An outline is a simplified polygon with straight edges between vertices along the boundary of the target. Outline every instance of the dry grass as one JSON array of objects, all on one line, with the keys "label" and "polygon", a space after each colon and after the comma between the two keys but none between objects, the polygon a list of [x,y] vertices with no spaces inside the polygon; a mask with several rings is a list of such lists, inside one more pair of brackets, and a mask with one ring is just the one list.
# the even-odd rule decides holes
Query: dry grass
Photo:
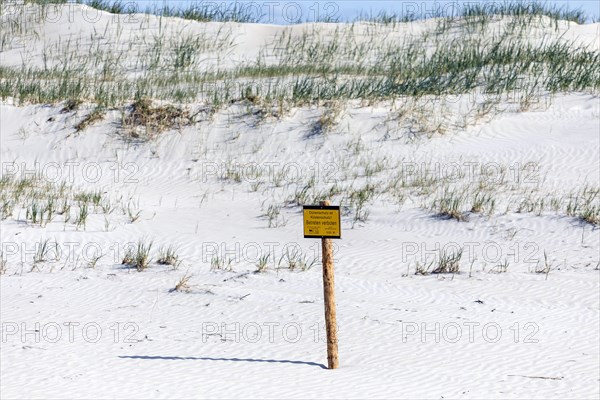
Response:
[{"label": "dry grass", "polygon": [[172,105],[158,106],[154,106],[150,100],[146,99],[140,99],[133,103],[130,108],[129,112],[125,111],[122,120],[122,127],[127,138],[135,140],[149,140],[154,138],[159,134],[165,131],[173,129],[178,129],[191,123],[192,119],[188,111]]},{"label": "dry grass", "polygon": [[454,219],[459,222],[468,220],[468,215],[464,210],[466,199],[464,192],[458,189],[451,189],[446,187],[440,195],[435,199],[431,208],[432,210],[437,212],[436,216],[443,219]]},{"label": "dry grass", "polygon": [[193,275],[187,273],[183,276],[182,276],[175,286],[170,292],[174,291],[182,293],[188,293],[191,289],[189,282]]},{"label": "dry grass", "polygon": [[339,120],[342,110],[340,102],[331,102],[317,120],[313,123],[307,136],[307,138],[311,138],[317,136],[323,135],[331,132],[337,124]]},{"label": "dry grass", "polygon": [[422,263],[417,261],[415,268],[415,275],[444,274],[456,274],[460,273],[460,263],[463,254],[463,250],[462,248],[455,252],[440,251],[439,257],[428,262]]},{"label": "dry grass", "polygon": [[230,258],[226,258],[217,256],[213,256],[211,260],[211,265],[210,270],[214,272],[220,270],[230,272],[234,271],[233,270],[233,264],[234,260]]},{"label": "dry grass", "polygon": [[454,253],[441,252],[437,266],[432,272],[434,274],[450,273],[454,274],[460,272],[460,261],[462,257],[463,251],[462,249]]},{"label": "dry grass", "polygon": [[80,99],[70,99],[65,102],[65,103],[62,109],[61,108],[61,113],[66,113],[75,111],[78,109],[82,102]]},{"label": "dry grass", "polygon": [[159,256],[156,262],[160,265],[169,265],[175,268],[179,266],[180,262],[179,257],[176,253],[176,248],[173,246],[166,247],[161,247],[159,250]]},{"label": "dry grass", "polygon": [[586,205],[579,215],[580,219],[585,222],[594,225],[600,225],[600,206]]},{"label": "dry grass", "polygon": [[146,243],[140,240],[135,248],[129,247],[121,263],[129,267],[134,267],[139,272],[143,271],[148,268],[151,261],[150,252],[152,246],[152,242]]},{"label": "dry grass", "polygon": [[[105,114],[105,110],[103,107],[97,106],[76,125],[75,128],[76,132],[81,132],[90,126],[103,119]],[[62,109],[65,110],[65,108]]]},{"label": "dry grass", "polygon": [[2,253],[0,251],[0,276],[5,274],[7,270],[7,261],[4,257]]}]

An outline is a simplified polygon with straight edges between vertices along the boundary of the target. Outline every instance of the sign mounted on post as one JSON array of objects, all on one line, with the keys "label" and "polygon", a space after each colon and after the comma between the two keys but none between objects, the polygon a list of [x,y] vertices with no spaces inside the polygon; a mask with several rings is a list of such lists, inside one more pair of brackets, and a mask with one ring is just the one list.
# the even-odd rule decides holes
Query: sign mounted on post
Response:
[{"label": "sign mounted on post", "polygon": [[329,201],[324,201],[318,206],[304,206],[304,238],[320,238],[322,243],[323,282],[324,292],[325,319],[327,339],[327,349],[328,369],[337,369],[339,364],[338,355],[338,344],[335,295],[334,273],[333,242],[331,239],[341,239],[340,206],[331,206]]},{"label": "sign mounted on post", "polygon": [[304,220],[304,238],[319,238],[323,239],[327,238],[332,239],[341,239],[341,229],[340,206],[304,206],[303,210]]}]

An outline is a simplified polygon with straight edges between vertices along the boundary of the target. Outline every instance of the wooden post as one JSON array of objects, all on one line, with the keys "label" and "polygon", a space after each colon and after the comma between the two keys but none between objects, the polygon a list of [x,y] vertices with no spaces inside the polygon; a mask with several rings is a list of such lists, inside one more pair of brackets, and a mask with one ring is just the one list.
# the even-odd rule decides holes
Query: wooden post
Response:
[{"label": "wooden post", "polygon": [[[325,317],[327,341],[327,347],[328,369],[336,369],[338,366],[338,343],[336,313],[334,275],[333,244],[332,239],[322,238],[322,252],[323,274]],[[330,206],[330,201],[324,201],[319,204],[322,206]]]}]

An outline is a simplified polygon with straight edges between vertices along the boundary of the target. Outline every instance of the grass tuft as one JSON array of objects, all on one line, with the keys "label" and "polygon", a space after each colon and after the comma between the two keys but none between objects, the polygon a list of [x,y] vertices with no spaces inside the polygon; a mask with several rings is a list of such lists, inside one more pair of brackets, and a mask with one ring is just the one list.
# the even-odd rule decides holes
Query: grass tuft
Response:
[{"label": "grass tuft", "polygon": [[179,266],[180,262],[179,256],[176,253],[176,249],[173,245],[166,247],[161,247],[159,250],[159,256],[156,262],[161,265],[169,265],[175,267]]},{"label": "grass tuft", "polygon": [[140,240],[135,247],[130,247],[128,248],[122,261],[122,264],[127,266],[131,268],[135,268],[139,272],[146,270],[149,266],[151,261],[150,255],[150,251],[152,247],[152,242],[146,243]]},{"label": "grass tuft", "polygon": [[134,102],[131,106],[129,112],[125,114],[122,120],[122,127],[124,128],[127,138],[148,140],[156,137],[157,134],[170,129],[179,128],[187,124],[191,123],[189,113],[182,109],[171,105],[161,106],[153,106],[151,100],[147,99],[141,99]]},{"label": "grass tuft", "polygon": [[[80,121],[75,127],[75,132],[82,132],[90,126],[98,122],[104,118],[105,114],[105,109],[97,105],[93,110]],[[63,109],[64,110],[68,108],[68,103]]]},{"label": "grass tuft", "polygon": [[183,276],[182,276],[175,286],[171,291],[174,291],[184,293],[188,293],[191,289],[190,285],[189,284],[189,280],[194,276],[188,273],[187,273]]}]

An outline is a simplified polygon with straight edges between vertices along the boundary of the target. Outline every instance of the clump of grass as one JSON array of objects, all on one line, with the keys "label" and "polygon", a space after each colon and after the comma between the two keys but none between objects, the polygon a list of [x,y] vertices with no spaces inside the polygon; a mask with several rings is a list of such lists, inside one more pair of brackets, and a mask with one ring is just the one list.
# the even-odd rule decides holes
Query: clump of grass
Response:
[{"label": "clump of grass", "polygon": [[100,254],[91,258],[91,259],[88,263],[88,268],[95,269],[95,268],[97,265],[98,261],[104,257],[104,254]]},{"label": "clump of grass", "polygon": [[587,223],[594,225],[600,225],[600,206],[588,205],[583,207],[583,209],[578,215],[581,220]]},{"label": "clump of grass", "polygon": [[95,190],[97,191],[81,192],[75,194],[74,199],[75,200],[81,203],[91,203],[95,207],[100,207],[103,199],[103,194],[101,190]]},{"label": "clump of grass", "polygon": [[220,270],[229,272],[233,271],[233,259],[229,258],[226,258],[218,256],[213,256],[211,260],[211,265],[210,270],[214,272],[215,271]]},{"label": "clump of grass", "polygon": [[313,267],[318,261],[314,258],[311,259],[308,255],[304,254],[300,248],[294,246],[291,250],[289,246],[284,253],[282,253],[278,263],[278,269],[283,268],[289,269],[291,271],[299,270],[302,271],[306,271]]},{"label": "clump of grass", "polygon": [[527,193],[526,196],[522,199],[517,208],[517,213],[533,213],[539,216],[545,211],[547,204],[547,196],[537,196],[532,193]]},{"label": "clump of grass", "polygon": [[462,248],[456,252],[451,252],[441,251],[436,267],[430,272],[433,274],[439,274],[450,273],[455,274],[460,272],[460,261],[462,257],[463,252]]},{"label": "clump of grass", "polygon": [[182,109],[171,105],[159,106],[153,106],[151,100],[143,98],[136,101],[132,104],[128,113],[126,112],[122,119],[122,127],[125,129],[126,137],[132,139],[150,140],[160,133],[169,129],[178,128],[191,123],[191,118],[188,112]]},{"label": "clump of grass", "polygon": [[51,222],[54,216],[54,215],[57,211],[57,205],[56,203],[58,199],[52,195],[50,195],[47,199],[44,209],[42,213],[42,214],[46,213],[46,223]]},{"label": "clump of grass", "polygon": [[322,135],[331,132],[337,123],[341,110],[339,106],[334,106],[334,107],[326,109],[321,115],[312,125],[308,134],[309,138]]},{"label": "clump of grass", "polygon": [[179,41],[175,43],[173,50],[173,66],[175,70],[184,69],[188,68],[195,63],[197,48],[199,47],[197,41],[202,39],[185,36]]},{"label": "clump of grass", "polygon": [[60,112],[62,113],[66,113],[76,111],[79,107],[81,105],[82,101],[78,99],[68,99],[63,106],[63,107]]},{"label": "clump of grass", "polygon": [[353,211],[353,228],[356,223],[366,223],[371,212],[365,207],[374,197],[376,193],[376,186],[372,184],[367,184],[360,189],[350,189],[348,196],[349,206]]},{"label": "clump of grass", "polygon": [[184,293],[188,293],[191,289],[190,285],[189,284],[189,280],[194,276],[186,272],[186,274],[185,275],[181,277],[175,286],[170,292],[174,291]]},{"label": "clump of grass", "polygon": [[581,24],[585,23],[587,17],[584,11],[579,8],[575,9],[571,9],[536,1],[513,0],[502,2],[486,2],[471,4],[467,3],[462,11],[462,16],[468,18],[478,17],[480,18],[484,17],[488,18],[492,16],[503,16],[525,17],[530,18],[536,16],[546,16],[556,20],[564,20],[574,22]]},{"label": "clump of grass", "polygon": [[88,203],[84,202],[80,202],[76,221],[75,220],[76,225],[79,229],[82,225],[85,231],[86,225],[87,219],[89,215]]},{"label": "clump of grass", "polygon": [[477,191],[474,195],[471,210],[472,213],[478,213],[490,215],[494,212],[496,202],[491,193],[486,193],[481,191]]},{"label": "clump of grass", "polygon": [[125,254],[122,260],[122,265],[125,265],[130,266],[134,264],[135,258],[135,253],[133,248],[132,247],[128,247],[125,252]]},{"label": "clump of grass", "polygon": [[600,225],[600,188],[586,186],[578,192],[569,196],[569,201],[566,207],[566,214],[575,217],[584,222],[593,225]]},{"label": "clump of grass", "polygon": [[141,216],[142,211],[140,210],[134,209],[132,204],[130,201],[127,206],[126,212],[129,220],[132,224],[136,222]]},{"label": "clump of grass", "polygon": [[465,194],[455,190],[453,191],[445,187],[442,194],[434,199],[431,209],[437,212],[436,216],[441,218],[450,219],[454,219],[459,222],[467,220],[467,214],[463,211],[465,200]]},{"label": "clump of grass", "polygon": [[434,261],[430,261],[429,263],[422,263],[418,261],[417,261],[415,265],[415,275],[429,275],[432,268],[434,264]]},{"label": "clump of grass", "polygon": [[154,13],[162,16],[173,17],[202,22],[228,22],[251,23],[258,23],[264,18],[264,13],[256,14],[256,8],[239,2],[227,3],[211,3],[193,2],[185,8],[181,8],[165,6],[154,11]]},{"label": "clump of grass", "polygon": [[243,179],[242,171],[240,167],[236,162],[229,158],[227,161],[226,167],[221,170],[220,175],[220,179],[226,181],[232,181],[236,183],[242,183]]},{"label": "clump of grass", "polygon": [[129,13],[135,11],[135,6],[131,3],[124,3],[119,0],[88,0],[83,2],[89,6],[96,9],[114,14],[120,14]]},{"label": "clump of grass", "polygon": [[268,254],[260,257],[256,264],[256,268],[255,272],[258,273],[262,273],[267,271],[269,265],[269,261],[272,255]]},{"label": "clump of grass", "polygon": [[146,243],[145,244],[141,239],[137,244],[135,248],[129,247],[126,252],[125,256],[122,261],[122,264],[127,266],[131,268],[135,268],[139,272],[146,270],[148,268],[151,261],[150,255],[150,251],[152,247],[152,242]]},{"label": "clump of grass", "polygon": [[4,256],[3,252],[0,251],[0,276],[4,275],[6,273],[7,269],[7,260]]},{"label": "clump of grass", "polygon": [[12,216],[14,211],[15,203],[12,201],[8,199],[3,199],[0,203],[0,220],[4,220]]},{"label": "clump of grass", "polygon": [[41,205],[38,201],[37,199],[33,199],[29,205],[26,210],[26,220],[31,220],[32,225],[33,224],[40,223],[41,226],[43,215],[43,210]]},{"label": "clump of grass", "polygon": [[[88,218],[96,209],[104,206],[108,207],[110,200],[104,198],[102,190],[90,191],[77,191],[65,182],[57,183],[49,182],[41,176],[32,176],[25,179],[21,179],[14,176],[4,176],[0,181],[0,210],[3,218],[10,218],[14,213],[16,207],[19,211],[19,217],[24,210],[26,222],[33,224],[38,224],[42,227],[51,222],[57,217],[61,216],[65,225],[70,222],[74,223],[78,230],[81,226],[85,229]],[[75,205],[74,217],[72,220],[71,209]]]},{"label": "clump of grass", "polygon": [[103,119],[106,112],[104,108],[100,106],[96,106],[93,110],[82,119],[75,127],[75,132],[82,132],[90,126]]},{"label": "clump of grass", "polygon": [[507,272],[510,265],[510,262],[507,260],[502,261],[504,262],[499,263],[496,265],[491,269],[490,268],[490,272],[502,273],[506,273]]},{"label": "clump of grass", "polygon": [[36,252],[34,255],[33,264],[34,262],[34,269],[37,264],[49,261],[52,259],[57,259],[58,255],[58,250],[57,252],[58,247],[56,242],[50,242],[50,238],[40,242],[36,244]]},{"label": "clump of grass", "polygon": [[161,247],[159,250],[159,256],[156,262],[161,265],[169,265],[175,267],[177,267],[180,263],[179,257],[176,253],[176,249],[173,245],[166,247]]},{"label": "clump of grass", "polygon": [[282,206],[278,204],[272,204],[268,206],[268,207],[266,212],[261,216],[268,220],[268,228],[275,228],[284,226],[288,223],[284,216],[281,212]]},{"label": "clump of grass", "polygon": [[535,268],[535,273],[541,274],[545,274],[545,280],[547,280],[550,272],[553,266],[553,264],[549,259],[548,255],[546,251],[544,251],[544,264],[540,265],[539,259],[538,261]]}]

